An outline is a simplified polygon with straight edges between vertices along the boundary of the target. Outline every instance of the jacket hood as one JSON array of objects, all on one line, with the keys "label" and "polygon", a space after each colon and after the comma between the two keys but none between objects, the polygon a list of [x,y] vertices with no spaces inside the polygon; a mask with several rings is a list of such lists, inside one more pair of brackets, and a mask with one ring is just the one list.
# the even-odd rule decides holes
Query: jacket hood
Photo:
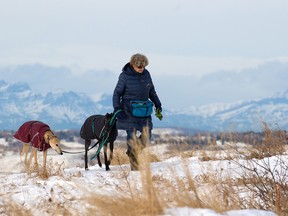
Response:
[{"label": "jacket hood", "polygon": [[123,68],[122,71],[123,72],[128,75],[138,76],[139,75],[147,73],[147,71],[145,68],[144,71],[142,73],[138,73],[135,71],[133,69],[130,65],[129,61]]}]

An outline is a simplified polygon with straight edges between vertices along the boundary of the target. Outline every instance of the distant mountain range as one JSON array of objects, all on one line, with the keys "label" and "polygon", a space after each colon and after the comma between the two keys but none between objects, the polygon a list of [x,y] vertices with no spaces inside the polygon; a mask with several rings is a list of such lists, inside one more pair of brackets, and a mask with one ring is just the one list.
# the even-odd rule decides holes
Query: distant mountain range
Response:
[{"label": "distant mountain range", "polygon": [[[24,122],[28,120],[40,120],[48,123],[54,130],[75,129],[79,129],[86,118],[91,115],[96,114],[103,114],[113,111],[112,104],[112,95],[103,95],[98,101],[94,101],[85,94],[69,91],[70,92],[52,91],[44,95],[33,92],[26,83],[9,84],[4,81],[0,81],[0,130],[15,130]],[[262,122],[266,122],[273,128],[288,129],[288,91],[280,95],[279,94],[272,97],[239,102],[231,104],[214,104],[197,107],[191,107],[185,110],[163,110],[164,117],[161,123],[158,119],[154,119],[154,127],[163,127],[189,129],[195,131],[261,131]]]}]

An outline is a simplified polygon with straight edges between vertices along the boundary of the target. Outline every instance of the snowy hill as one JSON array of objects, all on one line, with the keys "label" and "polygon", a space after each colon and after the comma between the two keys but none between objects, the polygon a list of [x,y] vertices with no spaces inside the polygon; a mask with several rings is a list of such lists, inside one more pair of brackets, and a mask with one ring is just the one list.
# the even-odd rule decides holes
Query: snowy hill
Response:
[{"label": "snowy hill", "polygon": [[[26,83],[9,84],[0,80],[0,129],[3,130],[17,129],[24,121],[35,119],[44,121],[51,125],[54,129],[75,129],[79,128],[87,117],[93,114],[103,114],[113,111],[111,95],[102,95],[99,100],[95,101],[83,93],[71,92],[52,91],[44,95],[34,93]],[[272,97],[238,102],[230,104],[213,104],[197,107],[191,107],[185,110],[168,110],[163,107],[164,118],[161,122],[155,119],[154,124],[155,127],[161,127],[184,128],[197,131],[201,130],[220,131],[225,130],[250,131],[252,130],[257,131],[261,130],[261,122],[263,121],[283,129],[288,129],[288,91],[280,95],[276,95]]]},{"label": "snowy hill", "polygon": [[[263,210],[255,204],[260,201],[255,197],[250,195],[240,184],[232,190],[229,185],[229,192],[224,190],[226,184],[233,184],[231,179],[239,179],[245,172],[241,164],[245,164],[245,160],[240,160],[236,163],[231,163],[231,160],[219,159],[225,155],[222,151],[211,153],[215,160],[203,161],[201,157],[202,153],[193,151],[194,156],[184,158],[179,156],[173,156],[168,153],[169,149],[167,145],[160,144],[155,146],[151,146],[144,151],[149,150],[155,154],[164,157],[158,162],[152,162],[148,167],[149,171],[145,170],[145,163],[142,171],[131,171],[128,164],[117,164],[110,166],[112,170],[108,172],[96,165],[90,166],[88,171],[84,169],[84,163],[82,155],[57,155],[53,150],[49,149],[48,164],[49,177],[45,178],[35,172],[29,175],[25,173],[24,165],[20,161],[18,152],[5,151],[0,157],[2,162],[0,166],[0,215],[132,215],[165,215],[178,216],[185,215],[240,216],[245,215],[258,216],[277,216],[273,211],[274,206],[268,206]],[[260,165],[265,160],[268,168],[279,174],[279,185],[285,183],[284,167],[287,163],[287,156],[279,157],[275,156],[255,162],[259,173],[265,173],[265,179],[271,177]],[[163,209],[163,214],[149,214],[149,202],[157,197]],[[157,193],[150,198],[145,199],[148,181],[146,175],[153,180]],[[229,207],[229,202],[222,201],[223,197],[229,197],[229,201],[237,203],[237,199],[231,200],[236,197],[236,190],[244,201],[240,206],[234,205]],[[79,150],[79,143],[66,143],[74,151]],[[274,170],[280,159],[285,164]],[[197,198],[201,200],[201,204],[197,204],[194,194],[196,190]],[[101,209],[101,198],[107,203]],[[137,205],[144,214],[137,213]],[[284,197],[282,207],[286,208]],[[114,157],[117,162],[117,152]],[[41,162],[42,154],[38,158]],[[216,181],[220,181],[218,188]],[[283,189],[283,195],[287,194]],[[198,187],[193,187],[194,183]],[[224,192],[219,189],[223,188]]]}]

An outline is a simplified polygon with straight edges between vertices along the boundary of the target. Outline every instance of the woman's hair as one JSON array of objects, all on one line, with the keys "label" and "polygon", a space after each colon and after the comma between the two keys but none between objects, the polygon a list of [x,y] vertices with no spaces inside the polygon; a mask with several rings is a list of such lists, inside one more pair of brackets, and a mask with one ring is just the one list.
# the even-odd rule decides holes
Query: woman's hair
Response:
[{"label": "woman's hair", "polygon": [[137,53],[137,54],[132,55],[131,59],[130,60],[130,64],[133,65],[137,66],[138,67],[146,67],[149,63],[147,57],[145,55]]}]

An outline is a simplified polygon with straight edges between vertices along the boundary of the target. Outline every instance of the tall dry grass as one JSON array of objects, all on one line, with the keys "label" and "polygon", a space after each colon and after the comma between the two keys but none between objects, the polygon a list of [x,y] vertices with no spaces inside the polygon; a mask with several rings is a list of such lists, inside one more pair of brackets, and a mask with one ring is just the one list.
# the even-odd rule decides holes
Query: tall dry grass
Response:
[{"label": "tall dry grass", "polygon": [[[215,138],[204,148],[187,147],[187,144],[173,149],[172,155],[183,155],[182,149],[188,150],[190,155],[198,155],[198,158],[206,163],[212,160],[229,160],[229,163],[236,165],[238,172],[234,170],[227,171],[222,169],[216,173],[208,170],[196,175],[191,172],[188,164],[183,163],[181,166],[185,175],[181,177],[177,175],[173,178],[168,179],[161,175],[152,175],[150,167],[151,152],[147,151],[141,154],[140,161],[141,189],[136,190],[133,186],[134,182],[129,182],[128,177],[129,173],[126,173],[127,183],[127,194],[116,196],[105,197],[94,195],[89,196],[89,203],[104,214],[117,215],[156,215],[163,214],[166,208],[175,207],[209,208],[219,212],[236,209],[248,209],[253,208],[273,211],[280,215],[288,215],[288,177],[287,179],[288,161],[281,156],[286,154],[286,135],[279,130],[274,130],[264,124],[263,131],[265,135],[263,141],[257,143],[253,141],[252,145],[247,144],[247,148],[239,149],[228,145],[225,149],[227,155],[224,159],[216,155],[219,150],[215,145]],[[236,133],[232,133],[228,136],[231,142],[240,141]],[[176,168],[171,167],[171,175],[177,172]],[[140,140],[133,140],[138,146]]]},{"label": "tall dry grass", "polygon": [[23,207],[12,200],[8,200],[6,199],[2,201],[5,203],[1,204],[0,202],[0,215],[5,216],[28,216],[32,215],[31,211],[29,210],[24,209]]},{"label": "tall dry grass", "polygon": [[28,176],[38,177],[39,178],[44,180],[49,178],[51,176],[59,176],[64,177],[64,169],[65,165],[64,160],[62,163],[52,162],[54,161],[50,158],[47,160],[46,169],[43,168],[39,163],[37,167],[34,166],[26,167],[26,172]]},{"label": "tall dry grass", "polygon": [[[286,131],[271,128],[267,123],[263,123],[264,138],[262,142],[253,145],[248,148],[238,152],[239,159],[233,161],[241,170],[239,177],[241,180],[241,184],[237,185],[246,191],[247,198],[243,203],[243,208],[247,207],[274,211],[279,215],[288,215],[288,162],[286,157],[287,153],[286,149],[287,145],[287,138]],[[242,158],[243,160],[238,160]]]},{"label": "tall dry grass", "polygon": [[[182,160],[181,164],[177,164],[171,168],[169,173],[161,174],[152,174],[150,166],[151,162],[156,162],[160,161],[158,157],[150,151],[150,144],[147,138],[141,139],[135,137],[134,142],[135,146],[140,146],[137,150],[139,155],[139,182],[133,182],[130,177],[131,172],[124,169],[121,171],[126,183],[126,191],[121,190],[121,192],[107,196],[92,193],[84,200],[89,204],[88,215],[163,215],[166,208],[174,207],[209,208],[221,213],[229,210],[240,209],[260,209],[274,211],[280,216],[288,215],[288,161],[284,158],[287,154],[286,148],[287,144],[286,133],[278,129],[274,129],[264,123],[263,130],[264,138],[247,144],[246,148],[238,148],[231,146],[225,146],[226,156],[223,158],[219,151],[223,151],[215,145],[215,138],[211,136],[212,141],[202,146],[190,146],[186,143],[180,146],[170,148],[169,154],[173,156],[180,156],[184,158],[191,157],[198,157],[200,163],[204,163],[208,166],[210,162],[217,161],[227,161],[235,168],[229,170],[224,168],[216,170],[203,169],[202,173],[193,173],[193,169],[189,168],[189,162]],[[121,166],[130,162],[123,148],[115,151],[115,156],[112,164]],[[64,175],[62,171],[62,165],[56,166],[48,166],[48,174],[44,178],[54,175]],[[19,215],[29,215],[29,212],[21,212],[22,208],[19,208],[13,204],[4,206],[0,208],[0,213],[4,207],[6,213],[10,208],[12,212],[19,212]],[[55,205],[52,213],[60,213],[64,215],[69,215],[68,206],[57,206],[51,199],[51,205]],[[229,135],[225,134],[220,138],[229,137],[229,142],[234,142],[239,141],[239,137],[234,132]],[[178,175],[180,169],[182,174]]]},{"label": "tall dry grass", "polygon": [[[161,196],[157,193],[157,189],[154,187],[152,175],[150,167],[150,161],[159,161],[155,155],[144,149],[149,147],[148,130],[146,132],[142,133],[141,139],[134,137],[133,142],[129,144],[132,145],[139,163],[138,169],[140,170],[141,176],[141,186],[142,186],[140,191],[136,188],[134,183],[129,181],[128,176],[130,174],[123,170],[123,175],[126,180],[127,193],[119,196],[115,194],[111,196],[98,196],[92,193],[87,199],[90,205],[93,206],[90,210],[90,214],[94,214],[96,211],[98,215],[115,215],[119,216],[123,215],[129,215],[133,216],[138,215],[159,215],[163,214],[163,209]],[[114,160],[121,166],[124,160],[129,163],[128,155],[127,157],[126,152],[124,156],[122,155],[125,151],[121,150],[116,153]]]}]

